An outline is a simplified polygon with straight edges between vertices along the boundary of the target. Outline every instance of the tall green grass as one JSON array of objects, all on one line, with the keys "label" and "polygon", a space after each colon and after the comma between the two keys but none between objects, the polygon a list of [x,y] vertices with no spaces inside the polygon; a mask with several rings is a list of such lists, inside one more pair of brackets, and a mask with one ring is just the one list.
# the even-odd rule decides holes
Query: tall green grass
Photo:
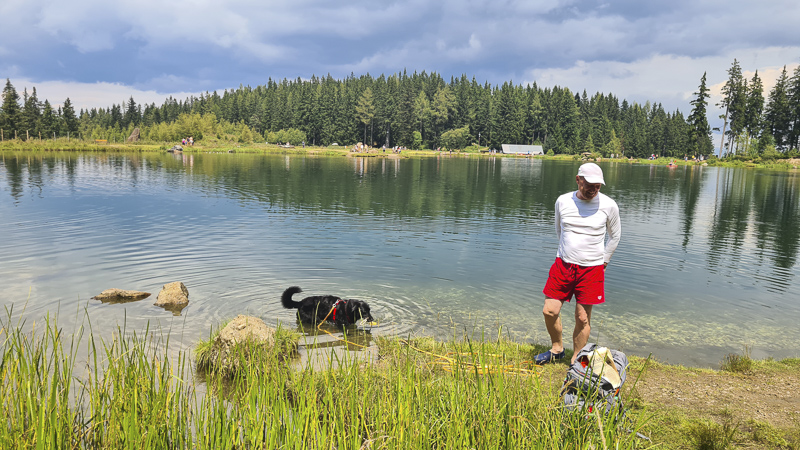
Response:
[{"label": "tall green grass", "polygon": [[[39,324],[40,336],[35,338],[20,331],[22,324],[12,325],[9,320],[1,324],[3,353],[0,363],[0,377],[2,381],[0,396],[5,414],[5,427],[0,427],[0,448],[71,448],[77,440],[77,431],[81,428],[82,418],[71,405],[75,386],[73,380],[73,366],[71,362],[75,360],[76,342],[80,335],[65,344],[64,337],[48,317],[43,325]],[[34,334],[38,324],[34,324]]]},{"label": "tall green grass", "polygon": [[[469,340],[440,343],[425,339],[406,342],[394,339],[377,339],[381,355],[375,362],[343,354],[324,369],[288,369],[278,349],[266,359],[242,361],[240,372],[232,378],[210,373],[201,384],[186,352],[170,353],[169,338],[158,338],[149,330],[132,334],[121,328],[107,338],[76,332],[67,338],[52,318],[28,332],[8,320],[2,323],[1,393],[6,418],[0,429],[0,448],[149,448],[356,449],[513,448],[517,449],[638,448],[649,445],[628,432],[643,425],[632,413],[623,426],[604,416],[565,412],[556,388],[532,371],[519,370],[531,356],[530,347],[498,341]],[[86,345],[88,359],[78,359],[78,345]],[[264,370],[260,365],[276,366],[281,370]],[[444,354],[450,363],[438,364]]]}]

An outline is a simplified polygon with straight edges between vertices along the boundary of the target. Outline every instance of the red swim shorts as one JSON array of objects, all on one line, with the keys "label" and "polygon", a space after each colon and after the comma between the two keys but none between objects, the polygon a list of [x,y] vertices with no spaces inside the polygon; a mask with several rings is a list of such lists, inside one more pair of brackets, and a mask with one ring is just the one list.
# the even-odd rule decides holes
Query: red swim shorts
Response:
[{"label": "red swim shorts", "polygon": [[604,292],[604,266],[582,266],[564,262],[561,258],[557,258],[550,269],[548,278],[543,292],[546,297],[569,302],[574,294],[578,304],[592,305],[604,303],[605,299]]}]

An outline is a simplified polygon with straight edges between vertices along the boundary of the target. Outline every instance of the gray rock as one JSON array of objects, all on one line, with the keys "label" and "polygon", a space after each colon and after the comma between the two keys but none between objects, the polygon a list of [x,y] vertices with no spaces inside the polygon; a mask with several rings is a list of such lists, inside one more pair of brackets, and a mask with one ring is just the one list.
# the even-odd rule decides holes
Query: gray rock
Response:
[{"label": "gray rock", "polygon": [[183,151],[183,147],[179,145],[174,145],[173,147],[167,150],[167,152],[172,153],[178,152],[182,152]]},{"label": "gray rock", "polygon": [[140,137],[140,132],[139,128],[135,128],[129,137],[128,137],[126,141],[129,142],[135,142],[139,141]]},{"label": "gray rock", "polygon": [[124,290],[115,288],[111,288],[103,291],[91,299],[99,300],[110,303],[124,303],[124,302],[140,300],[149,297],[151,294],[147,292],[128,290]]}]

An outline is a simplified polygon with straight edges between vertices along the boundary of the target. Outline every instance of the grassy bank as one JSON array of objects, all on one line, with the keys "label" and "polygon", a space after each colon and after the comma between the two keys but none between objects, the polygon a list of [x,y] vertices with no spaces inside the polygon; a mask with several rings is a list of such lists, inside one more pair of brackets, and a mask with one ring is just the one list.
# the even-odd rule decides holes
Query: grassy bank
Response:
[{"label": "grassy bank", "polygon": [[[196,142],[194,146],[185,146],[183,152],[188,153],[260,153],[305,154],[340,156],[410,158],[408,157],[461,156],[507,158],[523,158],[528,156],[508,155],[488,152],[489,148],[474,146],[455,152],[439,152],[432,150],[403,150],[400,154],[374,149],[368,152],[351,152],[350,147],[344,146],[297,146],[289,148],[273,144],[259,143],[251,143],[245,144],[213,139]],[[96,143],[92,141],[59,139],[55,140],[32,140],[28,141],[14,140],[6,140],[0,143],[0,151],[69,151],[92,152],[163,152],[172,147],[173,143]],[[793,171],[800,167],[800,158],[767,159],[758,158],[748,159],[740,156],[720,159],[713,157],[705,161],[693,160],[684,161],[678,158],[658,158],[654,160],[633,158],[607,159],[595,154],[590,160],[623,162],[634,164],[667,165],[672,162],[679,166],[691,165],[704,166],[756,168]],[[574,161],[583,159],[581,155],[555,155],[553,156],[535,156],[531,158],[541,158]]]},{"label": "grassy bank", "polygon": [[[798,424],[781,427],[760,420],[743,421],[731,413],[727,416],[655,401],[646,380],[659,380],[665,390],[688,375],[713,377],[716,372],[661,365],[634,357],[622,396],[629,410],[624,419],[564,410],[558,392],[567,366],[560,364],[538,368],[529,362],[540,347],[477,335],[438,342],[428,339],[377,339],[380,355],[374,363],[343,357],[322,370],[290,369],[278,351],[261,360],[259,368],[250,366],[233,379],[208,374],[199,384],[192,359],[186,352],[170,353],[169,337],[155,337],[148,329],[136,334],[120,329],[111,336],[95,336],[90,333],[65,334],[51,318],[30,327],[2,320],[0,373],[5,426],[0,427],[0,448],[384,448],[535,448],[540,449],[609,448],[799,448]],[[791,362],[752,362],[746,370],[783,387],[788,373],[797,373],[798,364]],[[651,437],[652,443],[633,434],[634,430]],[[77,357],[79,348],[86,348],[87,359]],[[738,378],[752,376],[742,372],[726,374]],[[669,373],[663,380],[651,375]],[[717,390],[727,390],[729,386],[718,384]]]}]

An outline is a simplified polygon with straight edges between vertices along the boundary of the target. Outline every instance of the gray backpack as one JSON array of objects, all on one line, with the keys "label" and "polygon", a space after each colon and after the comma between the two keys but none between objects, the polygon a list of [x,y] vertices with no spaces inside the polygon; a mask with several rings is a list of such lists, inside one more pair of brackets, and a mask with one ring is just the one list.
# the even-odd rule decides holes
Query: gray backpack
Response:
[{"label": "gray backpack", "polygon": [[609,415],[618,414],[620,419],[624,414],[622,402],[619,396],[619,392],[626,379],[626,369],[629,361],[624,353],[614,350],[609,350],[619,376],[619,385],[615,388],[612,381],[604,375],[610,367],[597,374],[593,373],[591,358],[595,349],[600,347],[591,343],[579,351],[574,363],[568,369],[561,391],[565,407],[569,411],[578,411],[582,413],[592,413],[597,408]]}]

